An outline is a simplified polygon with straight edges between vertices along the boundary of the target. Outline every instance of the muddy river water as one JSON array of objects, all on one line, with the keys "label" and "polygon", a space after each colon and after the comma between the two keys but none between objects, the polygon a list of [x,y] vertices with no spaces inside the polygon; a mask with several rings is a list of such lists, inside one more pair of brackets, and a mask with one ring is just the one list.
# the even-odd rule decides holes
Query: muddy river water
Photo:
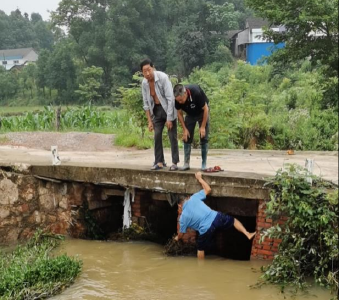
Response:
[{"label": "muddy river water", "polygon": [[[221,299],[238,300],[274,300],[293,299],[288,295],[282,295],[276,287],[264,287],[260,289],[250,289],[250,285],[254,285],[260,275],[258,271],[263,262],[257,261],[242,262],[229,260],[218,257],[209,256],[202,262],[193,257],[182,257],[170,258],[163,255],[163,246],[150,243],[138,242],[124,243],[72,240],[68,240],[62,245],[60,252],[73,256],[77,255],[83,262],[83,272],[75,284],[61,294],[51,299],[55,300],[82,299],[91,300],[98,299],[123,300],[127,299],[158,300],[217,300]],[[310,299],[329,300],[331,297],[329,292],[320,288],[312,288],[308,295],[298,295],[295,299]]]}]

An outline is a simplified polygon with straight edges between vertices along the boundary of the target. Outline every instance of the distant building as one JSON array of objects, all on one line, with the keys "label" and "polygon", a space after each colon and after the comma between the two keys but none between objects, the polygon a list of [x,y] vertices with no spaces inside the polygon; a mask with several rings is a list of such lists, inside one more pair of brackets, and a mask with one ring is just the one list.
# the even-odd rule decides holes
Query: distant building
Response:
[{"label": "distant building", "polygon": [[[237,32],[229,32],[229,37],[231,40],[231,49],[234,56],[245,60],[252,65],[256,65],[264,57],[270,56],[274,51],[285,46],[283,43],[277,45],[264,39],[263,34],[263,27],[268,27],[269,25],[268,21],[260,18],[250,18],[246,20],[246,27],[244,30]],[[282,32],[286,28],[277,26],[272,26],[271,29],[277,32]]]},{"label": "distant building", "polygon": [[28,63],[32,62],[36,62],[38,58],[38,54],[35,52],[33,48],[25,48],[21,49],[1,50],[0,51],[0,66],[4,67],[6,70],[10,70],[14,68],[19,69],[26,65]]}]

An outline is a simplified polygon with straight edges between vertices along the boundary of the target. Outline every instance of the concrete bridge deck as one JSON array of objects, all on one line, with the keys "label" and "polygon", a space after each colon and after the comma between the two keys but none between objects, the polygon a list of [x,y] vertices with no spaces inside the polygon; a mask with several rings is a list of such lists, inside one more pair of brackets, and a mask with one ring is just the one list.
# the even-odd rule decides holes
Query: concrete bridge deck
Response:
[{"label": "concrete bridge deck", "polygon": [[[155,172],[149,170],[153,156],[153,150],[142,151],[118,148],[107,152],[58,152],[62,161],[62,166],[52,167],[51,151],[10,146],[0,146],[0,166],[7,166],[18,164],[25,164],[30,165],[30,173],[39,177],[70,181],[94,183],[100,185],[106,185],[129,186],[162,192],[193,193],[199,188],[194,177],[194,172],[198,170],[201,163],[199,151],[192,151],[192,170],[188,172],[171,172],[167,169]],[[218,173],[206,174],[206,178],[213,187],[213,196],[217,197],[226,196],[253,199],[262,199],[267,198],[267,190],[263,188],[266,178],[273,175],[286,164],[294,163],[304,166],[306,158],[315,160],[314,174],[321,176],[327,180],[338,183],[338,152],[298,152],[292,156],[283,151],[255,151],[233,150],[211,150],[209,157],[209,166],[219,165],[226,171]],[[170,152],[166,151],[165,155],[167,162],[170,162]]]}]

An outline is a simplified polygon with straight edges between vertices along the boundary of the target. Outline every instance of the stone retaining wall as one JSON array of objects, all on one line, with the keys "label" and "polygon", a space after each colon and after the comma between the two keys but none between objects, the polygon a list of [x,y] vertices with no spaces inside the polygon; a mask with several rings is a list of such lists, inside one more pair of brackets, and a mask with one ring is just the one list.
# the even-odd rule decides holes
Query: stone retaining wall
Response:
[{"label": "stone retaining wall", "polygon": [[86,187],[83,185],[75,183],[66,183],[48,182],[37,179],[32,176],[3,170],[0,169],[0,244],[10,244],[29,237],[39,228],[46,229],[54,233],[79,237],[83,235],[85,229],[81,221],[82,217],[80,214]]}]

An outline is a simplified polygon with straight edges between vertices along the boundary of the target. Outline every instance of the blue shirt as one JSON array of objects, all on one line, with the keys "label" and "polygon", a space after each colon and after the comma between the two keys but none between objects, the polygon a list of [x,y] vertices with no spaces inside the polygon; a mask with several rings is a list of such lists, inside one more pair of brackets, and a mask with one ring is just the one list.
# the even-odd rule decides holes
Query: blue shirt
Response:
[{"label": "blue shirt", "polygon": [[217,215],[217,212],[208,207],[203,201],[206,200],[206,195],[203,189],[201,191],[193,195],[188,201],[184,203],[182,213],[179,220],[180,226],[180,232],[185,234],[188,228],[198,231],[201,235],[205,233],[211,226],[213,222]]}]

